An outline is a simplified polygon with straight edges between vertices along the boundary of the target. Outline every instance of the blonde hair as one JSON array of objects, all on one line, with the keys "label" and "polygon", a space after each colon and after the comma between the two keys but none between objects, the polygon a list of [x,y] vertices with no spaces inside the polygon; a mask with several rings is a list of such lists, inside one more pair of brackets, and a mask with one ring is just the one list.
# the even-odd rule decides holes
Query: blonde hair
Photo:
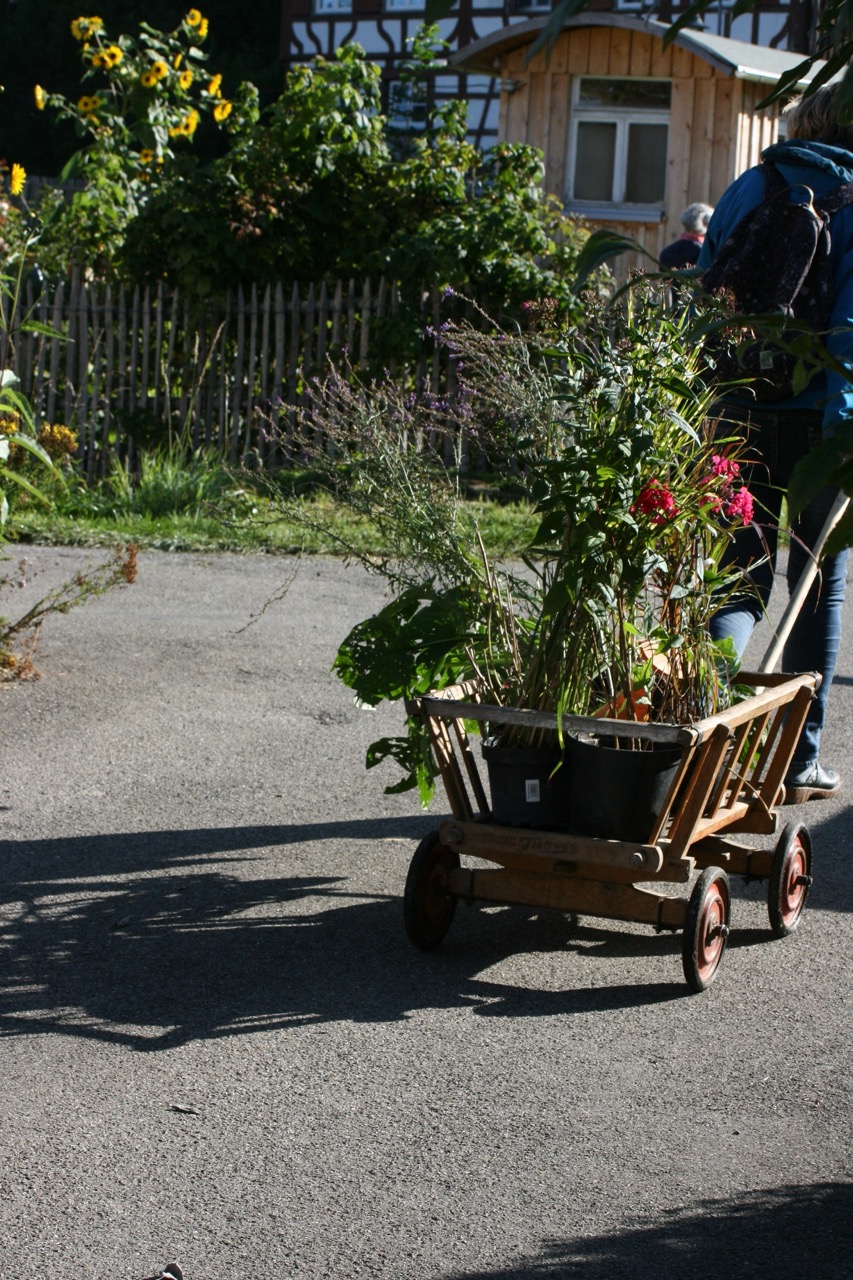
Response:
[{"label": "blonde hair", "polygon": [[819,87],[815,92],[799,97],[784,110],[788,138],[824,142],[853,151],[853,124],[840,123],[835,108],[836,84]]}]

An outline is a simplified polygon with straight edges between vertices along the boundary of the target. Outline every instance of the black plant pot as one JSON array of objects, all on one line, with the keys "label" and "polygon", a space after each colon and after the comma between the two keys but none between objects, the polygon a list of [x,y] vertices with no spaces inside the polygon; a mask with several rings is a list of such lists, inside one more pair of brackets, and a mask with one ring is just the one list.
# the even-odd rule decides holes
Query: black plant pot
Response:
[{"label": "black plant pot", "polygon": [[646,750],[633,750],[625,743],[617,749],[615,738],[593,734],[585,734],[568,738],[567,743],[571,829],[576,834],[617,840],[642,842],[648,839],[679,765],[682,753],[681,746],[647,744]]},{"label": "black plant pot", "polygon": [[482,744],[482,753],[486,763],[490,787],[492,816],[495,821],[504,825],[551,829],[568,827],[569,821],[568,794],[569,789],[567,761],[559,748],[502,747],[486,741]]}]

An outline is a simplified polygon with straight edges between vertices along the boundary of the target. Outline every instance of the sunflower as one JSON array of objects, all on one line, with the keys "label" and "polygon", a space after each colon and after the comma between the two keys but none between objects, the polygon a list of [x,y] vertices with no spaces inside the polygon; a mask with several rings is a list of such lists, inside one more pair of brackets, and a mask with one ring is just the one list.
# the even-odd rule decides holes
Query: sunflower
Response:
[{"label": "sunflower", "polygon": [[202,16],[200,11],[195,8],[191,8],[188,12],[185,18],[185,21],[188,26],[195,27],[199,26],[202,21]]},{"label": "sunflower", "polygon": [[193,72],[188,67],[179,75],[179,85],[182,90],[187,90],[193,82]]},{"label": "sunflower", "polygon": [[140,78],[141,82],[144,87],[149,88],[156,86],[158,81],[156,75],[150,70],[143,72]]},{"label": "sunflower", "polygon": [[35,104],[38,110],[44,110],[47,100],[47,96],[41,85],[37,84],[34,87],[34,94]]},{"label": "sunflower", "polygon": [[13,196],[18,196],[22,193],[26,179],[26,171],[20,164],[14,163],[11,168],[10,181],[10,191]]},{"label": "sunflower", "polygon": [[216,74],[211,79],[208,85],[207,92],[210,96],[217,97],[221,97],[221,90],[222,74]]},{"label": "sunflower", "polygon": [[213,111],[214,119],[220,123],[226,119],[230,114],[232,110],[232,103],[228,100],[222,100],[216,104]]},{"label": "sunflower", "polygon": [[157,80],[161,80],[168,75],[169,68],[165,62],[161,60],[158,60],[153,63],[151,70]]},{"label": "sunflower", "polygon": [[208,32],[208,18],[202,18],[198,30],[198,36],[200,40],[206,39]]}]

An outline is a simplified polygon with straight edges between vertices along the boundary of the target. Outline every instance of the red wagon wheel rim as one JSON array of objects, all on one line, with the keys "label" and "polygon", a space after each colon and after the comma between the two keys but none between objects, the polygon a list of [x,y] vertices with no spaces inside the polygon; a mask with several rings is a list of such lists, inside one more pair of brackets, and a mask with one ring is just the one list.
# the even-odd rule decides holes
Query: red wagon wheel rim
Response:
[{"label": "red wagon wheel rim", "polygon": [[790,927],[797,919],[803,907],[809,884],[808,874],[809,868],[808,854],[799,834],[792,842],[786,855],[781,878],[780,910],[783,923]]},{"label": "red wagon wheel rim", "polygon": [[698,975],[702,982],[708,982],[716,971],[725,948],[727,935],[728,899],[720,882],[714,882],[709,887],[702,902],[698,924],[698,941],[696,953],[696,966]]}]

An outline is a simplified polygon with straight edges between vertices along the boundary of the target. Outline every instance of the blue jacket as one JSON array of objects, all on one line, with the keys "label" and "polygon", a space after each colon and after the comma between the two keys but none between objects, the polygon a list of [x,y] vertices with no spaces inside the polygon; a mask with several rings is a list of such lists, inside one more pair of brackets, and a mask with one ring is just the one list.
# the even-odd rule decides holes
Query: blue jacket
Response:
[{"label": "blue jacket", "polygon": [[[853,205],[848,205],[832,216],[830,227],[834,295],[829,328],[842,330],[827,337],[827,346],[834,356],[850,370],[851,382],[834,372],[820,371],[797,398],[773,404],[772,408],[823,408],[825,428],[853,416]],[[770,146],[761,157],[773,162],[790,185],[807,185],[819,196],[845,181],[853,181],[853,152],[823,143],[793,139]],[[726,191],[715,208],[697,265],[699,269],[708,268],[718,249],[744,215],[762,200],[764,189],[763,175],[757,167],[744,172]]]}]

